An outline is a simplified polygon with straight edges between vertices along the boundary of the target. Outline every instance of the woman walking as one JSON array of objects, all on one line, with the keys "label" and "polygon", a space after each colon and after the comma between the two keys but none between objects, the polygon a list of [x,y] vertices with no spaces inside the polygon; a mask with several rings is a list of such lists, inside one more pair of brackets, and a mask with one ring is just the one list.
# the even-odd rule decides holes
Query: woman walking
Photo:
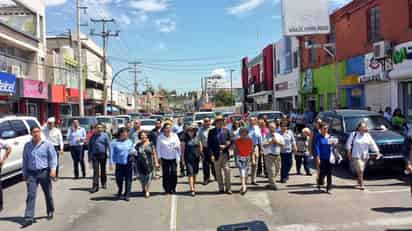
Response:
[{"label": "woman walking", "polygon": [[135,146],[136,154],[134,157],[138,173],[139,173],[139,179],[141,183],[142,191],[145,197],[148,198],[150,197],[150,186],[153,176],[154,169],[159,167],[159,165],[155,147],[150,141],[147,131],[141,131],[138,135],[139,143]]},{"label": "woman walking", "polygon": [[199,164],[201,156],[201,153],[203,153],[202,144],[199,138],[196,134],[195,128],[193,126],[189,126],[186,131],[185,137],[183,139],[182,148],[182,155],[183,153],[182,159],[185,164],[189,183],[190,191],[192,196],[195,196],[196,192],[195,193],[196,176],[199,171]]},{"label": "woman walking", "polygon": [[309,128],[304,128],[303,130],[302,128],[302,133],[297,139],[297,144],[298,150],[295,155],[296,167],[297,175],[301,175],[301,171],[302,163],[307,176],[311,176],[312,175],[310,171],[309,165],[309,161],[310,151],[309,152],[310,142],[311,132]]},{"label": "woman walking", "polygon": [[246,128],[241,128],[239,133],[240,137],[235,140],[234,143],[234,147],[237,158],[236,157],[238,167],[240,172],[241,184],[241,194],[244,195],[247,191],[247,179],[248,175],[249,163],[253,153],[253,143],[252,139],[248,137],[248,129]]},{"label": "woman walking", "polygon": [[332,147],[337,143],[336,139],[332,138],[328,133],[329,126],[326,123],[322,122],[319,127],[321,132],[315,141],[314,148],[314,155],[316,158],[316,162],[319,167],[319,176],[317,181],[317,185],[319,190],[324,181],[324,178],[327,177],[327,193],[330,193],[332,188],[332,165],[330,161],[332,153]]},{"label": "woman walking", "polygon": [[163,132],[158,138],[156,146],[157,153],[161,161],[163,177],[162,182],[164,190],[165,190],[166,194],[176,194],[177,176],[177,162],[179,162],[181,157],[181,146],[179,138],[176,134],[171,131],[172,126],[170,123],[166,123],[163,127]]},{"label": "woman walking", "polygon": [[356,131],[351,134],[346,144],[346,149],[348,153],[348,159],[350,160],[353,167],[355,169],[360,190],[365,190],[364,183],[364,172],[366,164],[370,157],[370,152],[379,155],[379,149],[371,135],[368,132],[367,126],[365,122],[360,122],[358,126]]},{"label": "woman walking", "polygon": [[[122,199],[129,202],[129,195],[131,190],[132,174],[132,159],[131,155],[133,154],[133,143],[128,137],[128,130],[125,126],[119,129],[118,135],[119,133],[119,138],[111,143],[110,148],[110,169],[112,169],[115,163],[115,170],[116,182],[118,187],[118,191],[117,195],[119,199]],[[125,191],[122,197],[123,189],[123,183],[125,183]]]},{"label": "woman walking", "polygon": [[289,179],[289,173],[291,169],[293,160],[292,157],[293,153],[296,153],[297,149],[296,141],[294,135],[294,133],[288,128],[289,122],[286,120],[282,120],[281,125],[280,135],[282,136],[284,140],[284,144],[281,149],[281,183],[286,183]]}]

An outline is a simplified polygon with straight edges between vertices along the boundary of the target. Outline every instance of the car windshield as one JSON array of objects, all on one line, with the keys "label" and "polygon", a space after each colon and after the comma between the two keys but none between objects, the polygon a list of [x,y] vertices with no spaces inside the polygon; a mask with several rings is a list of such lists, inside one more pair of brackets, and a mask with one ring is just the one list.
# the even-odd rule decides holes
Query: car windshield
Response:
[{"label": "car windshield", "polygon": [[72,127],[73,123],[74,120],[78,120],[80,125],[80,127],[81,127],[87,130],[87,128],[88,130],[94,121],[92,120],[94,119],[88,118],[69,118],[67,122],[67,127]]},{"label": "car windshield", "polygon": [[97,120],[99,123],[103,123],[108,124],[112,122],[112,119],[108,117],[99,117],[101,118],[97,118]]},{"label": "car windshield", "polygon": [[115,122],[119,124],[124,124],[125,123],[125,119],[123,118],[115,118]]},{"label": "car windshield", "polygon": [[124,121],[129,122],[129,117],[117,117],[117,119],[122,119]]},{"label": "car windshield", "polygon": [[369,116],[349,117],[344,119],[346,130],[347,132],[351,132],[355,131],[358,125],[362,121],[366,123],[368,130],[379,130],[390,129],[391,125],[381,116],[376,115],[378,116]]},{"label": "car windshield", "polygon": [[232,121],[238,121],[242,119],[242,117],[240,116],[232,116],[230,117]]},{"label": "car windshield", "polygon": [[155,121],[153,120],[142,120],[141,123],[142,126],[155,126]]},{"label": "car windshield", "polygon": [[260,113],[258,116],[259,119],[264,118],[266,117],[268,120],[272,120],[281,118],[283,116],[279,113]]},{"label": "car windshield", "polygon": [[196,114],[195,117],[194,121],[195,120],[204,120],[206,118],[214,119],[215,117],[215,113],[204,113],[200,114]]}]

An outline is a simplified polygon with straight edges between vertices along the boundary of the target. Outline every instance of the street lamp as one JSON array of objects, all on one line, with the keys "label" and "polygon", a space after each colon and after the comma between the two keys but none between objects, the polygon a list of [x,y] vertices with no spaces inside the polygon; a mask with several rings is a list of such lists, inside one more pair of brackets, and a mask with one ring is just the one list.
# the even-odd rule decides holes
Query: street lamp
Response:
[{"label": "street lamp", "polygon": [[134,68],[130,67],[125,67],[127,68],[124,68],[120,70],[116,73],[115,74],[112,79],[111,84],[111,102],[112,114],[113,112],[113,88],[114,82],[119,75],[123,72],[128,71],[126,70],[131,70]]}]

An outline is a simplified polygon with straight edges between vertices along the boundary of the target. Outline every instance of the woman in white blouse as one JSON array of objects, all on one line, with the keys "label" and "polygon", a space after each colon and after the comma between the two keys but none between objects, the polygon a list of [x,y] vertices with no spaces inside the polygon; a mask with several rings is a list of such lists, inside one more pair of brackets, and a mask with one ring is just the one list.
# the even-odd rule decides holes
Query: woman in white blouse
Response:
[{"label": "woman in white blouse", "polygon": [[163,133],[158,137],[156,145],[156,149],[159,159],[160,157],[161,162],[163,177],[163,187],[167,195],[168,194],[176,194],[177,176],[177,162],[179,162],[181,157],[181,146],[179,138],[176,134],[171,131],[172,127],[170,123],[165,123],[162,130]]},{"label": "woman in white blouse", "polygon": [[368,132],[367,126],[365,122],[360,122],[357,128],[357,131],[353,132],[349,137],[346,144],[346,147],[348,154],[349,161],[351,161],[353,166],[356,171],[358,179],[359,189],[365,190],[363,177],[366,164],[370,157],[370,152],[375,153],[380,157],[379,149],[371,135]]}]

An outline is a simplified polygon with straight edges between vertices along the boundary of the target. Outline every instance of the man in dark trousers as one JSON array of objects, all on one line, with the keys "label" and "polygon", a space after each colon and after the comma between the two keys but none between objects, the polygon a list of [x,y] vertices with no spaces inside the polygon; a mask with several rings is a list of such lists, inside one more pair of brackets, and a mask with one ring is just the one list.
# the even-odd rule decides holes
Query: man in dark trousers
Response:
[{"label": "man in dark trousers", "polygon": [[35,221],[34,219],[36,194],[39,183],[45,195],[47,212],[47,219],[49,220],[53,219],[54,210],[54,206],[52,194],[52,178],[54,181],[56,177],[57,155],[54,146],[49,142],[42,139],[41,130],[38,126],[34,126],[31,129],[32,140],[25,144],[23,152],[23,164],[22,169],[23,173],[23,177],[26,182],[27,188],[27,195],[25,215],[24,214],[25,220],[22,226],[22,228],[32,225]]},{"label": "man in dark trousers", "polygon": [[205,118],[203,122],[203,124],[201,128],[199,128],[197,136],[198,136],[203,146],[203,158],[202,165],[204,181],[204,185],[208,185],[210,181],[210,171],[216,180],[216,177],[215,171],[211,158],[211,154],[208,147],[208,135],[211,129],[211,122],[210,118]]},{"label": "man in dark trousers", "polygon": [[90,193],[96,193],[99,189],[99,167],[100,169],[100,176],[102,188],[106,190],[106,186],[107,178],[106,171],[107,153],[110,148],[110,140],[108,134],[104,131],[104,127],[102,124],[98,124],[96,128],[95,132],[90,139],[88,146],[88,155],[89,163],[91,163],[93,167],[93,181],[92,188]]},{"label": "man in dark trousers", "polygon": [[[151,143],[156,147],[157,141],[158,138],[161,133],[162,123],[162,121],[160,120],[156,120],[155,124],[155,128],[150,132],[149,138]],[[159,168],[155,168],[154,175],[154,179],[160,179],[160,166]]]},{"label": "man in dark trousers", "polygon": [[[224,127],[224,118],[218,115],[215,119],[215,128],[209,131],[208,138],[208,146],[212,161],[214,164],[216,176],[218,182],[219,188],[219,192],[222,193],[232,194],[231,187],[230,175],[229,160],[229,148],[231,145],[231,141],[232,137],[230,131]],[[224,179],[223,181],[222,170],[224,173]]]},{"label": "man in dark trousers", "polygon": [[[0,142],[0,151],[4,149],[5,151],[4,153],[0,153],[0,177],[1,175],[1,169],[5,162],[9,156],[11,152],[11,147],[8,145],[2,142]],[[3,209],[3,200],[2,187],[1,176],[0,178],[0,213]]]}]

